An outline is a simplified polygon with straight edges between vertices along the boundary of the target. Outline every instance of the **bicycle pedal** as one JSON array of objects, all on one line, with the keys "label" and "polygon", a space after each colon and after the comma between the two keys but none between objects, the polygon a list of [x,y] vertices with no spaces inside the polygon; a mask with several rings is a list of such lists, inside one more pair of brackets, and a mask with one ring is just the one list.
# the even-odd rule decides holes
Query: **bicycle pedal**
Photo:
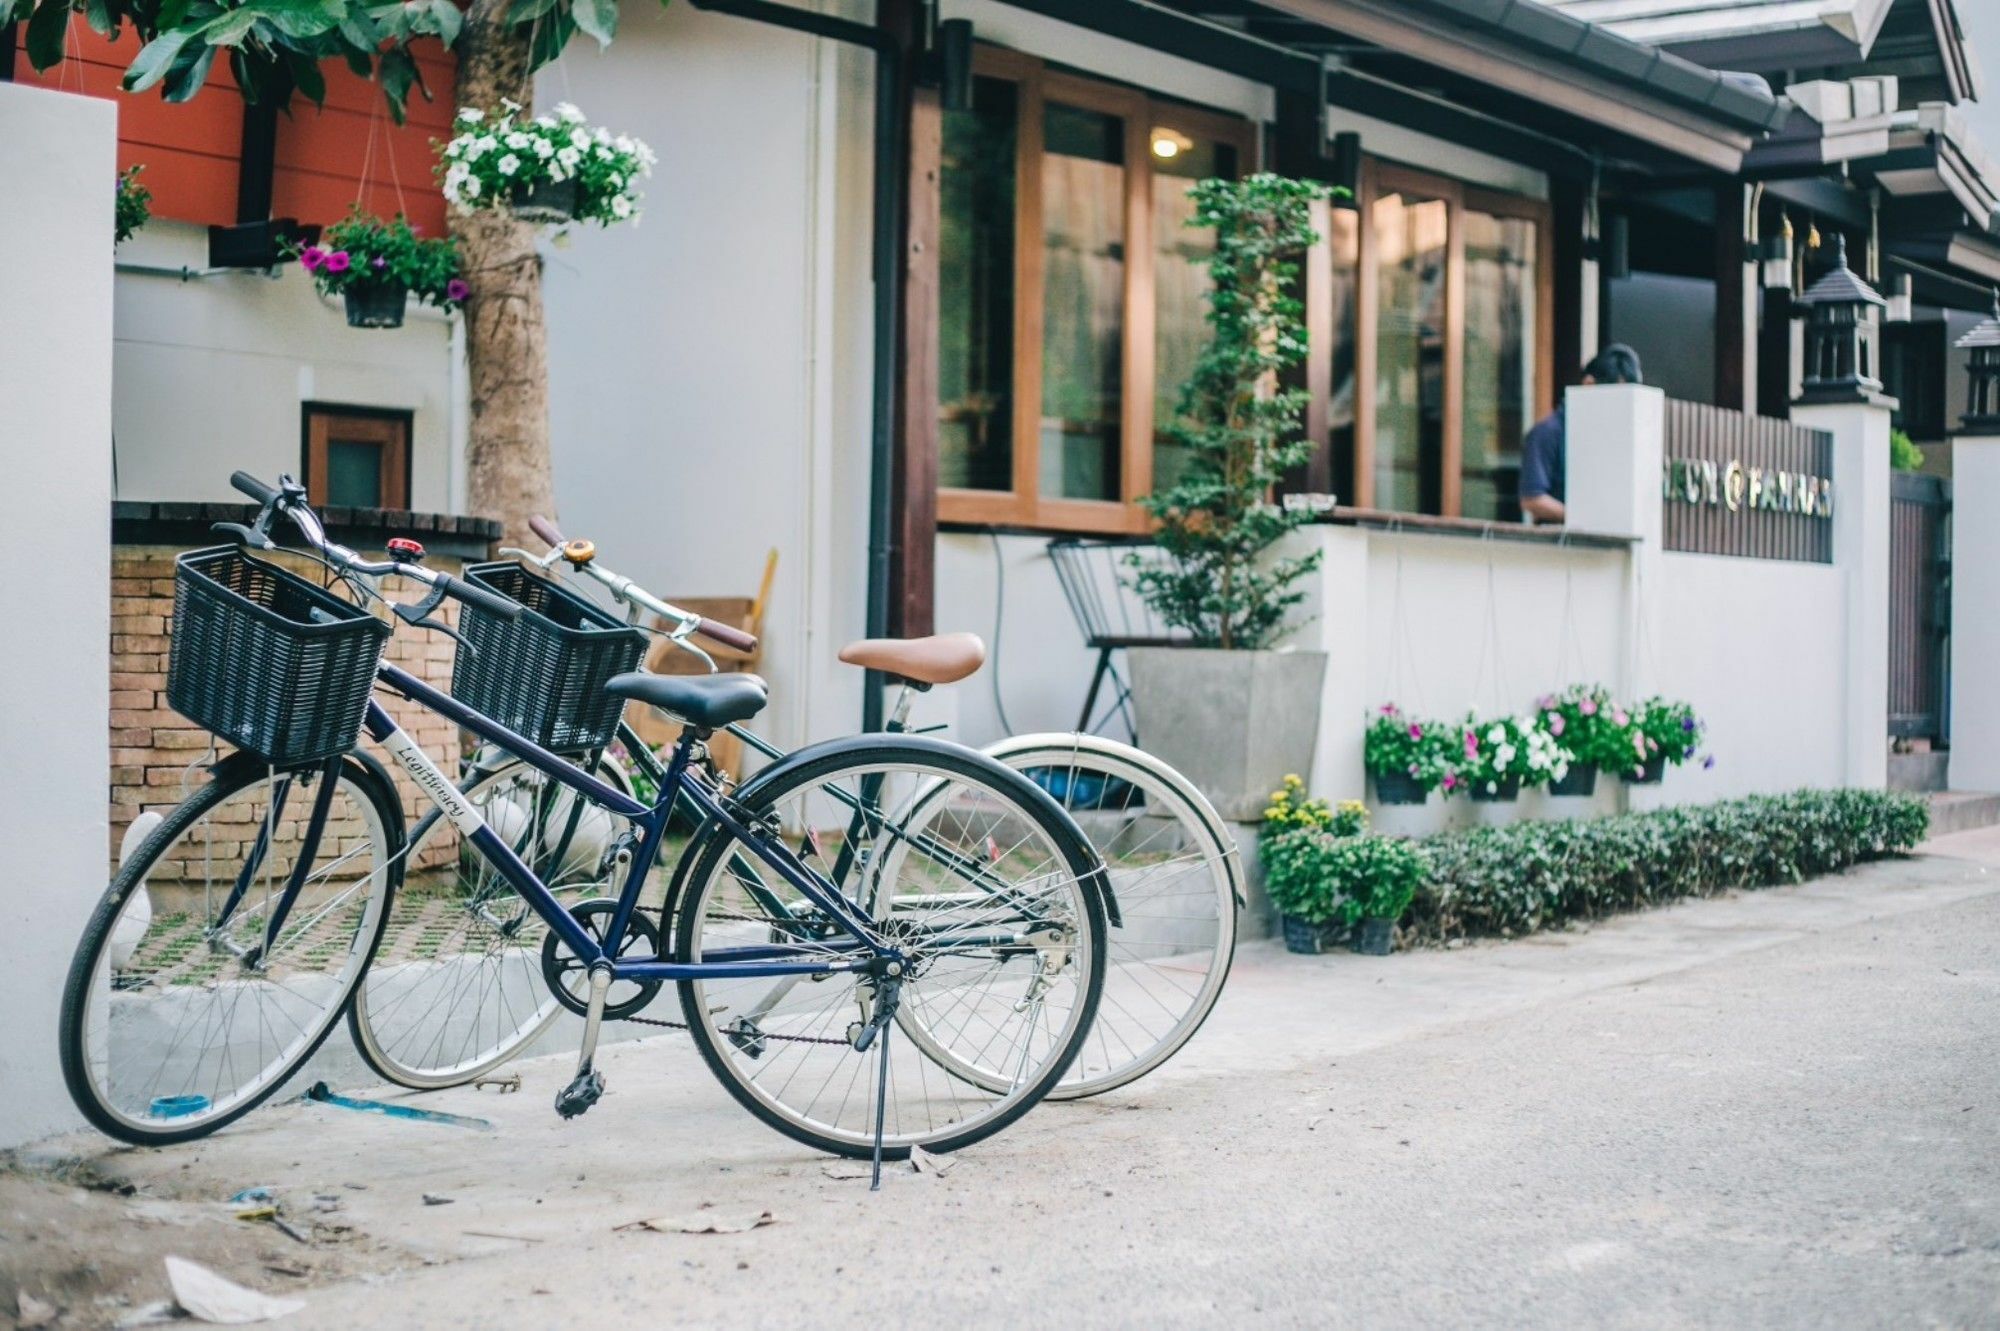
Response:
[{"label": "bicycle pedal", "polygon": [[767,1038],[758,1025],[748,1017],[740,1017],[723,1028],[723,1033],[733,1046],[745,1053],[752,1059],[760,1059],[767,1049]]},{"label": "bicycle pedal", "polygon": [[555,1109],[562,1118],[569,1119],[580,1116],[597,1103],[604,1092],[605,1085],[602,1073],[594,1070],[580,1074],[558,1092],[555,1101]]}]

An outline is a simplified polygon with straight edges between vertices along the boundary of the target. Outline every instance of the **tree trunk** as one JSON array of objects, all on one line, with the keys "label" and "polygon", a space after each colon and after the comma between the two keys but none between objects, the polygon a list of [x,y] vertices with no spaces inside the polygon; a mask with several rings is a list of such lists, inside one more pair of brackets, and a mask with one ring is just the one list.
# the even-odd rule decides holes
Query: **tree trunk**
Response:
[{"label": "tree trunk", "polygon": [[[502,522],[505,543],[535,548],[526,524],[529,515],[556,516],[549,442],[547,341],[534,228],[503,211],[482,210],[450,219],[470,293],[464,305],[471,414],[467,447],[468,506],[474,514]],[[458,47],[457,105],[493,113],[504,98],[531,107],[530,41],[506,17],[512,0],[473,0]]]}]

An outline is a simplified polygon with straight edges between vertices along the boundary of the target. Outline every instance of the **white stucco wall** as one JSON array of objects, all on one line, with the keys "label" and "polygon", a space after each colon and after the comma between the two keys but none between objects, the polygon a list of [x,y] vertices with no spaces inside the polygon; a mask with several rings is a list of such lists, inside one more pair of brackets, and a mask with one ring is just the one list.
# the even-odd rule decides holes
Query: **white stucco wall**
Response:
[{"label": "white stucco wall", "polygon": [[105,538],[109,506],[112,355],[112,183],[116,170],[116,109],[112,103],[0,82],[0,179],[29,185],[0,192],[0,252],[13,257],[0,306],[0,400],[7,404],[0,430],[0,457],[13,501],[0,525],[0,561],[17,574],[0,583],[0,618],[19,645],[34,644],[32,687],[11,689],[0,707],[0,938],[6,939],[0,998],[0,1149],[78,1122],[62,1086],[56,1040],[61,990],[70,955],[105,884],[110,548]]},{"label": "white stucco wall", "polygon": [[777,28],[680,6],[637,6],[626,11],[617,42],[605,53],[583,40],[538,82],[545,100],[573,100],[594,120],[646,140],[660,156],[639,227],[579,230],[566,247],[548,249],[544,288],[550,329],[552,438],[564,529],[596,540],[607,564],[666,595],[753,595],[769,548],[781,556],[765,626],[763,671],[774,687],[764,727],[784,744],[852,730],[859,724],[861,675],[834,662],[840,643],[861,634],[864,618],[872,287],[868,244],[873,57]]},{"label": "white stucco wall", "polygon": [[[249,270],[187,280],[123,270],[116,277],[115,421],[117,498],[140,500],[236,500],[227,478],[238,467],[269,478],[281,472],[302,476],[302,404],[309,401],[412,411],[411,507],[431,511],[451,509],[455,401],[451,325],[441,313],[412,303],[405,326],[396,330],[351,330],[338,303],[320,300],[303,270],[289,263],[274,278]],[[207,260],[206,230],[165,220],[151,223],[116,252],[120,265],[202,270]]]}]

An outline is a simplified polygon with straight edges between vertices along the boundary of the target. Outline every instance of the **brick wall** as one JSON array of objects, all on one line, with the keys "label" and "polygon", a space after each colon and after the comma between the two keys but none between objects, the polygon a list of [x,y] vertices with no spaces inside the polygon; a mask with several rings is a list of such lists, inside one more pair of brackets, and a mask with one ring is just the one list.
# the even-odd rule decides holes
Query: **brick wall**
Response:
[{"label": "brick wall", "polygon": [[[110,636],[110,858],[114,868],[120,841],[134,818],[144,809],[166,811],[204,784],[212,736],[167,707],[165,692],[177,546],[120,544],[113,546]],[[444,635],[399,625],[385,650],[386,659],[444,690],[449,685],[456,642]],[[383,696],[380,700],[396,720],[448,773],[456,770],[460,734],[451,723],[404,700]],[[379,749],[375,750],[402,788],[405,817],[411,824],[431,807]],[[311,577],[320,567],[296,555],[260,555]],[[460,572],[462,560],[434,555],[425,562],[448,572]],[[446,601],[443,618],[454,621],[456,605]],[[217,756],[230,752],[228,745],[216,743]]]}]

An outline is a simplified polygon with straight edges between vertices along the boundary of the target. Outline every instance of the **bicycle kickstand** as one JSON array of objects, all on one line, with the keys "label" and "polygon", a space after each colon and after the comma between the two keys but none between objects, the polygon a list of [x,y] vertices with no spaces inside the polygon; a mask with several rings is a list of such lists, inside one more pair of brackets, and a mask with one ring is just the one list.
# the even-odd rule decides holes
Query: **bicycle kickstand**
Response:
[{"label": "bicycle kickstand", "polygon": [[874,1019],[874,1039],[879,1042],[875,1126],[872,1159],[871,1192],[880,1190],[885,1128],[886,1095],[889,1060],[890,1029],[893,1025],[895,1010],[900,998],[900,982],[892,977],[881,982],[877,1001],[878,1009]]},{"label": "bicycle kickstand", "polygon": [[571,1081],[556,1094],[555,1105],[558,1114],[565,1119],[579,1117],[599,1101],[604,1091],[604,1076],[593,1068],[594,1053],[600,1031],[603,1012],[611,977],[611,969],[608,963],[599,963],[590,970],[590,988],[585,1027],[577,1072]]}]

